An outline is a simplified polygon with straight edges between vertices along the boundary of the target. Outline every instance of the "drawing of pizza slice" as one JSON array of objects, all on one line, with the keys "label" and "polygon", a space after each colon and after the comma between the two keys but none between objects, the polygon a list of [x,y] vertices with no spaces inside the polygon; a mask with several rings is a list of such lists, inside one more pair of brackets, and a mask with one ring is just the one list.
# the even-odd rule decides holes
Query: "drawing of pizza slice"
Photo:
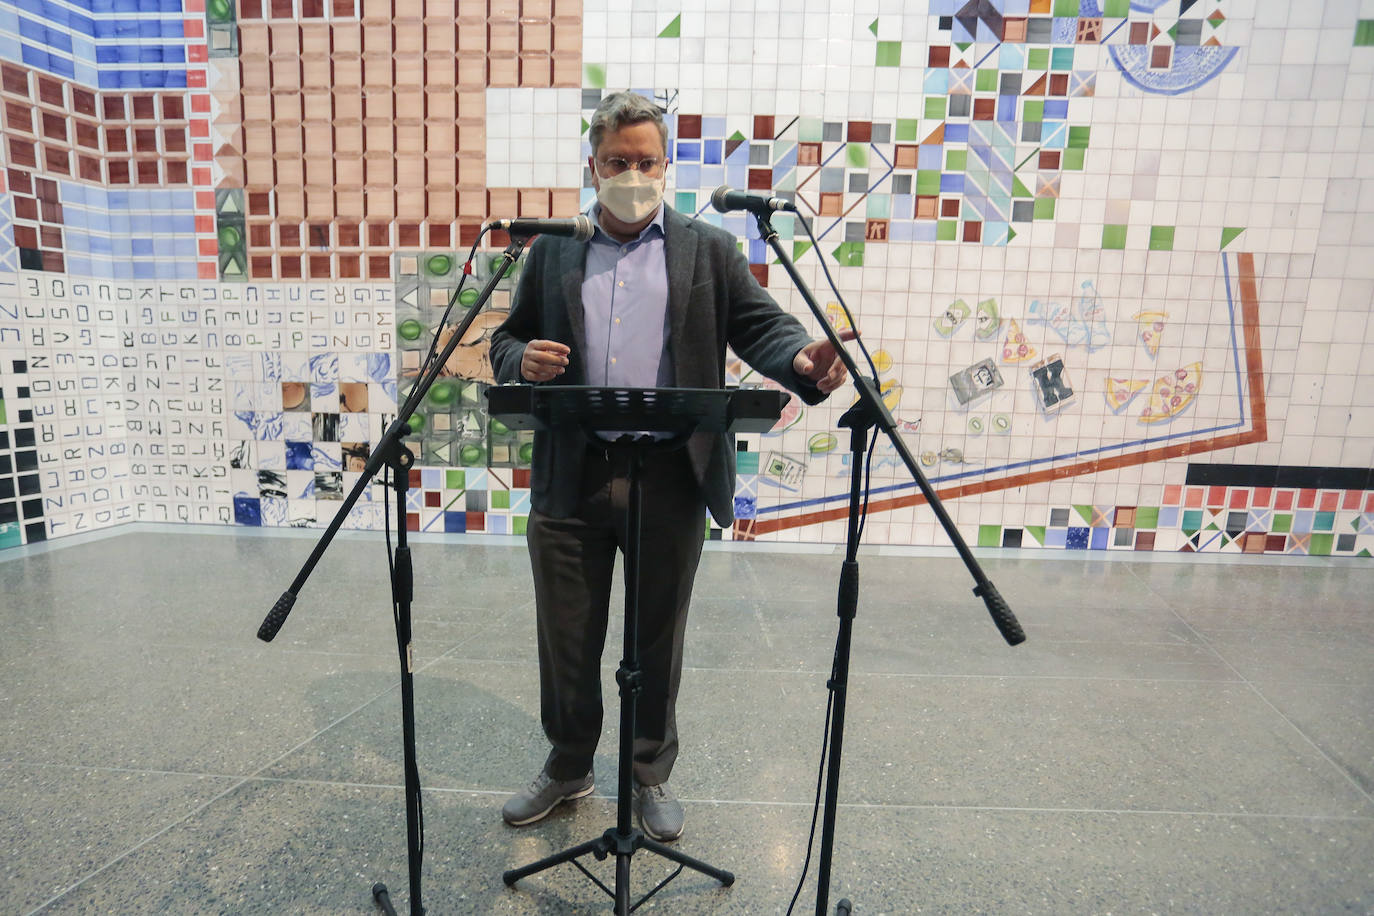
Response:
[{"label": "drawing of pizza slice", "polygon": [[1166,422],[1182,412],[1196,396],[1199,390],[1202,376],[1202,363],[1198,361],[1157,378],[1153,384],[1148,405],[1140,415],[1140,422],[1148,424]]},{"label": "drawing of pizza slice", "polygon": [[1156,311],[1142,311],[1133,316],[1139,325],[1139,337],[1152,359],[1156,356],[1160,347],[1161,337],[1167,313]]},{"label": "drawing of pizza slice", "polygon": [[1113,412],[1118,412],[1140,391],[1150,385],[1150,379],[1142,379],[1117,378],[1109,376],[1106,380],[1105,398]]},{"label": "drawing of pizza slice", "polygon": [[1001,359],[1002,363],[1018,363],[1027,361],[1035,358],[1037,354],[1036,350],[1030,346],[1018,323],[1015,319],[1009,319],[1008,333],[1004,342]]}]

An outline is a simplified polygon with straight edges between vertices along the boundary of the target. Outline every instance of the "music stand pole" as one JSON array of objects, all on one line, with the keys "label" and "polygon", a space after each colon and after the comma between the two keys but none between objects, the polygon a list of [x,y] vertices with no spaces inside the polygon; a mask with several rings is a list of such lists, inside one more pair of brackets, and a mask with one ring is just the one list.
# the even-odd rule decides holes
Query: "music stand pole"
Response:
[{"label": "music stand pole", "polygon": [[[391,581],[401,673],[409,889],[411,916],[423,916],[421,880],[423,849],[422,801],[415,741],[411,604],[413,593],[413,570],[410,550],[407,543],[406,498],[414,456],[402,440],[410,431],[409,421],[466,332],[508,270],[519,257],[530,238],[513,236],[502,256],[502,262],[456,328],[445,347],[419,379],[377,447],[373,450],[358,480],[288,589],[281,595],[258,629],[258,638],[269,643],[276,636],[291,611],[299,593],[358,500],[383,467],[390,468],[397,502],[397,546]],[[370,888],[374,901],[389,916],[396,916],[386,884],[376,883]]]}]

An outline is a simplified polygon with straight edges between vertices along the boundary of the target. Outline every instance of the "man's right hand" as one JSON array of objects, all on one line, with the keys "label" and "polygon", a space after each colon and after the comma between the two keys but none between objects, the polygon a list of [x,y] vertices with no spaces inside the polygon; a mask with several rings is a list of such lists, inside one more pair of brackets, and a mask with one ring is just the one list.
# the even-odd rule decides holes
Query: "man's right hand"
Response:
[{"label": "man's right hand", "polygon": [[568,357],[571,349],[566,345],[557,341],[536,339],[529,342],[523,352],[520,367],[521,375],[525,380],[533,382],[543,382],[551,380],[562,374],[569,362]]}]

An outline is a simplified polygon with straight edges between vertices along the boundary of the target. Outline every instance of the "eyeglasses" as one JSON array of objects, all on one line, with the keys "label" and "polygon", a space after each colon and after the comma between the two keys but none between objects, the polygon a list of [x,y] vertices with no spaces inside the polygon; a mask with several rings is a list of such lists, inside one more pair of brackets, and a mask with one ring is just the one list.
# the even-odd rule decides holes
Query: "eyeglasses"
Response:
[{"label": "eyeglasses", "polygon": [[657,158],[646,158],[630,161],[620,157],[613,157],[602,160],[598,160],[605,173],[612,177],[620,175],[628,170],[634,169],[645,175],[656,175],[663,165],[663,161]]}]

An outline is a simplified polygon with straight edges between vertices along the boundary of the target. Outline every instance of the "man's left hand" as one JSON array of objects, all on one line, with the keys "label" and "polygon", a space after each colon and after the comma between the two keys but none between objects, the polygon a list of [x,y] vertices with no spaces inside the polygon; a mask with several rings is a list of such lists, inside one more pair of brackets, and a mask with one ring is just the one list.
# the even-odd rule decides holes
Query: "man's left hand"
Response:
[{"label": "man's left hand", "polygon": [[[830,393],[845,383],[847,376],[847,371],[843,363],[837,356],[836,349],[827,337],[813,341],[798,351],[793,362],[794,371],[799,375],[813,382],[821,393]],[[837,335],[841,341],[853,340],[858,336],[858,332],[852,328],[838,331]]]}]

